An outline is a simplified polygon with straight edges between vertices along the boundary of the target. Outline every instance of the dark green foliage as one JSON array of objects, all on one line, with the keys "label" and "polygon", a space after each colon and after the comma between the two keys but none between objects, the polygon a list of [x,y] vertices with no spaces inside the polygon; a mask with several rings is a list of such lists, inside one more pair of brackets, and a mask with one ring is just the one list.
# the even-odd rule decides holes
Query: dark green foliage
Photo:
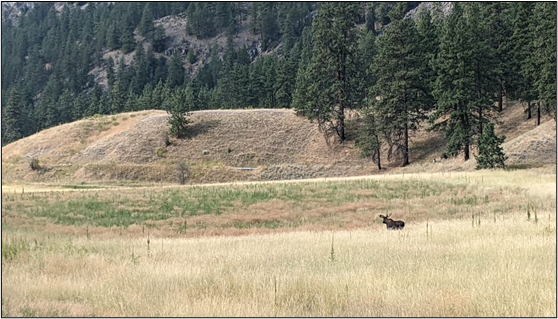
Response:
[{"label": "dark green foliage", "polygon": [[184,76],[185,70],[184,72],[183,62],[180,56],[176,50],[173,54],[170,62],[167,80],[171,88],[177,87],[182,85],[184,81]]},{"label": "dark green foliage", "polygon": [[22,126],[21,110],[23,106],[23,98],[17,87],[11,90],[6,107],[1,109],[3,110],[2,118],[2,144],[6,144],[15,141],[20,138],[23,137]]},{"label": "dark green foliage", "polygon": [[[426,113],[432,106],[434,102],[430,93],[430,82],[424,80],[431,75],[428,65],[428,56],[421,45],[420,38],[413,20],[409,19],[395,19],[395,13],[391,24],[382,37],[378,39],[377,45],[378,53],[372,66],[373,72],[377,78],[377,82],[373,87],[369,98],[373,99],[379,121],[384,123],[383,130],[390,148],[388,152],[388,158],[392,158],[392,154],[403,156],[403,165],[409,165],[409,149],[410,133],[418,128],[421,122],[427,118]],[[405,3],[400,3],[392,12],[404,11],[406,7]]]},{"label": "dark green foliage", "polygon": [[163,28],[159,26],[156,26],[152,34],[151,41],[153,46],[153,50],[156,52],[161,52],[165,50],[166,48],[166,37],[165,32]]},{"label": "dark green foliage", "polygon": [[[217,2],[128,2],[98,3],[90,2],[85,10],[70,2],[59,13],[52,3],[38,3],[13,24],[10,19],[2,19],[2,143],[35,133],[39,130],[92,115],[143,109],[162,108],[175,88],[191,86],[195,109],[259,107],[290,107],[318,122],[323,129],[343,140],[345,127],[345,110],[369,106],[375,97],[368,94],[377,81],[409,83],[411,79],[398,77],[405,72],[381,72],[370,67],[380,48],[375,44],[398,28],[398,22],[416,3],[377,2],[340,4],[303,2],[245,3]],[[418,100],[428,97],[428,91],[435,91],[436,111],[432,118],[435,128],[446,130],[449,146],[448,154],[456,154],[477,143],[484,125],[498,116],[492,102],[501,103],[504,96],[526,102],[534,111],[556,113],[556,3],[491,3],[457,4],[461,19],[459,29],[455,19],[444,20],[441,3],[433,3],[431,13],[420,11],[416,28],[403,41],[414,48],[405,60],[422,61],[410,69],[420,73],[426,88]],[[189,50],[188,56],[157,54],[166,51],[168,42],[162,25],[155,26],[154,20],[186,12],[188,32],[200,38],[229,36],[226,47],[212,46],[208,60],[205,52]],[[239,43],[237,35],[250,14],[250,29],[261,39],[260,43]],[[393,119],[387,133],[398,134],[394,127],[400,127],[402,114],[387,106],[375,116]],[[8,107],[9,95],[16,86],[21,98],[16,113],[12,104]],[[387,58],[384,68],[398,69],[396,59]],[[380,95],[394,94],[396,86],[386,85]],[[382,54],[389,57],[398,53],[394,44]],[[443,39],[444,30],[451,24],[456,31]],[[128,53],[126,59],[114,60],[112,50],[120,50],[116,56]],[[146,38],[136,44],[134,31]],[[199,67],[184,68],[185,59]],[[393,135],[383,135],[384,141],[396,140]],[[402,103],[391,103],[399,109]],[[105,70],[107,81],[102,81]]]},{"label": "dark green foliage", "polygon": [[195,107],[195,100],[192,86],[189,86],[185,88],[179,88],[173,91],[173,92],[169,99],[164,102],[164,107],[170,115],[168,123],[170,127],[169,130],[169,134],[178,138],[183,137],[186,132],[186,127],[189,122],[190,121],[186,118]]},{"label": "dark green foliage", "polygon": [[145,37],[149,37],[152,32],[154,31],[153,16],[152,7],[151,3],[148,2],[144,7],[142,15],[138,28],[139,33]]},{"label": "dark green foliage", "polygon": [[188,7],[186,14],[188,20],[186,29],[187,33],[191,35],[195,35],[199,38],[206,38],[214,36],[217,30],[214,23],[215,15],[215,3],[209,2],[192,2]]},{"label": "dark green foliage", "polygon": [[357,49],[357,36],[356,23],[360,14],[358,3],[325,3],[321,6],[318,16],[313,25],[313,41],[314,45],[311,60],[303,75],[297,78],[297,85],[298,97],[294,100],[297,113],[303,115],[312,121],[316,121],[327,138],[333,135],[337,136],[340,142],[345,141],[345,109],[359,107],[363,98],[357,90],[358,73],[357,68],[358,64]]},{"label": "dark green foliage", "polygon": [[485,127],[483,134],[479,137],[479,156],[476,156],[477,164],[476,169],[504,168],[506,167],[505,162],[508,157],[505,155],[501,146],[505,139],[505,135],[499,138],[495,135],[494,129],[494,125],[492,123],[488,123]]},{"label": "dark green foliage", "polygon": [[362,125],[359,129],[358,139],[356,144],[361,150],[362,157],[369,157],[378,165],[378,169],[381,170],[381,160],[382,132],[385,131],[379,119],[376,108],[373,105],[365,110]]},{"label": "dark green foliage", "polygon": [[195,54],[193,49],[188,50],[187,59],[190,64],[194,64],[197,60],[197,58],[196,54]]},{"label": "dark green foliage", "polygon": [[556,76],[557,64],[556,53],[557,41],[556,2],[537,2],[534,9],[532,23],[535,25],[531,27],[534,32],[533,41],[533,46],[534,52],[531,63],[535,65],[535,69],[539,71],[535,79],[534,86],[540,101],[544,104],[544,110],[552,114],[556,120],[556,106],[557,102],[556,95]]},{"label": "dark green foliage", "polygon": [[463,151],[465,160],[470,159],[470,148],[475,142],[474,137],[482,134],[484,124],[494,112],[494,97],[498,89],[495,73],[496,67],[493,50],[488,41],[483,35],[487,32],[487,27],[482,18],[480,8],[481,3],[468,3],[464,9],[460,3],[456,3],[442,30],[439,53],[435,63],[438,76],[434,85],[433,94],[437,101],[438,110],[430,117],[433,124],[432,129],[445,131],[448,142],[447,155],[454,156]]}]

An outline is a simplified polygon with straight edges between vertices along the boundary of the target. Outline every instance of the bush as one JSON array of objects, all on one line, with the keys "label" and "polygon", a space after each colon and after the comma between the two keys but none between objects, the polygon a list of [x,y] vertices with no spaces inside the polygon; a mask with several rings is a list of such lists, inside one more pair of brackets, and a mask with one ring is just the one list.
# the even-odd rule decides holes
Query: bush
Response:
[{"label": "bush", "polygon": [[177,166],[177,170],[179,182],[183,185],[187,183],[190,177],[191,173],[191,172],[187,164],[183,162],[179,162]]},{"label": "bush", "polygon": [[37,158],[32,158],[30,162],[30,168],[34,171],[42,169],[39,163],[39,159]]},{"label": "bush", "polygon": [[162,147],[161,147],[157,149],[156,154],[157,156],[163,158],[161,157],[165,157],[167,151],[166,148]]},{"label": "bush", "polygon": [[483,133],[480,137],[479,142],[479,156],[476,157],[477,165],[476,169],[499,168],[506,168],[505,161],[509,158],[505,155],[501,146],[505,139],[505,135],[499,138],[495,135],[493,123],[488,123]]}]

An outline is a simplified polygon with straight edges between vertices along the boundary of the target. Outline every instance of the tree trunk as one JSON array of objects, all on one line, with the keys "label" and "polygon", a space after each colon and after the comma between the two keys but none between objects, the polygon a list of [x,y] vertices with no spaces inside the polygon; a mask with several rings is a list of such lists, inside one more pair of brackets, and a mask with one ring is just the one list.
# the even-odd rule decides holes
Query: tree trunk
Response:
[{"label": "tree trunk", "polygon": [[470,156],[470,147],[469,143],[466,143],[464,149],[464,159],[465,161],[469,160]]},{"label": "tree trunk", "polygon": [[381,170],[382,169],[381,166],[380,151],[380,147],[378,147],[377,152],[377,158],[378,170]]},{"label": "tree trunk", "polygon": [[528,115],[527,119],[531,119],[532,118],[531,107],[531,101],[528,101],[528,107],[527,111]]},{"label": "tree trunk", "polygon": [[339,130],[340,140],[342,144],[345,140],[345,132],[344,113],[344,106],[343,101],[342,99],[340,105],[340,109],[339,126],[340,126]]},{"label": "tree trunk", "polygon": [[479,136],[482,135],[483,131],[483,123],[482,110],[482,106],[479,106],[478,112],[479,116]]},{"label": "tree trunk", "polygon": [[539,126],[541,121],[541,112],[540,101],[538,101],[537,104],[537,126]]},{"label": "tree trunk", "polygon": [[498,99],[498,108],[499,112],[502,112],[503,108],[503,91],[502,87],[500,87]]},{"label": "tree trunk", "polygon": [[405,131],[404,132],[405,143],[404,148],[404,161],[403,166],[409,165],[409,142],[408,127],[408,123],[405,123],[404,128]]}]

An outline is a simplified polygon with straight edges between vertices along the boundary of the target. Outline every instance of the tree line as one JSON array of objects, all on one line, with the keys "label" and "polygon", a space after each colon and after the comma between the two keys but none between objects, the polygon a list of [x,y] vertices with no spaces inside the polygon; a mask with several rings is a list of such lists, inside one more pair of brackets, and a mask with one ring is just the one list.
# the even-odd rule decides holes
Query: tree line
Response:
[{"label": "tree line", "polygon": [[[407,18],[407,11],[418,6],[417,2],[400,3],[384,2],[360,3],[214,3],[210,2],[186,3],[120,3],[108,4],[89,3],[86,7],[65,8],[58,14],[50,3],[38,3],[14,27],[8,19],[3,19],[2,38],[2,144],[7,143],[45,128],[89,116],[147,109],[160,109],[190,111],[202,109],[259,107],[290,107],[318,124],[327,137],[345,141],[348,135],[355,136],[365,155],[379,161],[382,145],[388,146],[388,156],[402,156],[404,165],[409,163],[409,141],[414,131],[426,124],[431,130],[443,130],[449,145],[444,156],[463,154],[465,160],[471,157],[471,147],[478,146],[487,127],[496,121],[502,110],[503,97],[525,102],[527,117],[536,116],[540,124],[541,111],[556,115],[556,4],[520,2],[454,3],[450,14],[445,18],[441,3],[434,4],[432,10],[421,10],[416,19]],[[189,69],[199,58],[192,49],[185,55],[176,51],[168,58],[161,54],[166,48],[165,31],[152,21],[171,14],[184,14],[188,20],[185,33],[203,39],[223,34],[228,38],[225,47],[213,46],[208,60],[193,77]],[[259,36],[261,47],[235,47],[233,40],[246,20],[250,31]],[[358,110],[365,115],[358,132],[346,131],[346,114],[348,110]],[[102,58],[106,51],[135,52],[132,62]],[[107,86],[96,83],[90,70],[106,69]]]}]

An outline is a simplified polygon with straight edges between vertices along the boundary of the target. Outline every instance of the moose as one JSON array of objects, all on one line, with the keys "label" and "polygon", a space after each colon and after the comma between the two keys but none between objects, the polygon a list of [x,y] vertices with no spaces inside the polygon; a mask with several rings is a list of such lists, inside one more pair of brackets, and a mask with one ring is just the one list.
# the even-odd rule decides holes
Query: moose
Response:
[{"label": "moose", "polygon": [[383,223],[386,224],[388,230],[392,230],[403,229],[405,225],[406,224],[402,221],[396,221],[390,218],[391,214],[389,214],[385,216],[383,215],[379,215],[380,218],[383,218]]}]

